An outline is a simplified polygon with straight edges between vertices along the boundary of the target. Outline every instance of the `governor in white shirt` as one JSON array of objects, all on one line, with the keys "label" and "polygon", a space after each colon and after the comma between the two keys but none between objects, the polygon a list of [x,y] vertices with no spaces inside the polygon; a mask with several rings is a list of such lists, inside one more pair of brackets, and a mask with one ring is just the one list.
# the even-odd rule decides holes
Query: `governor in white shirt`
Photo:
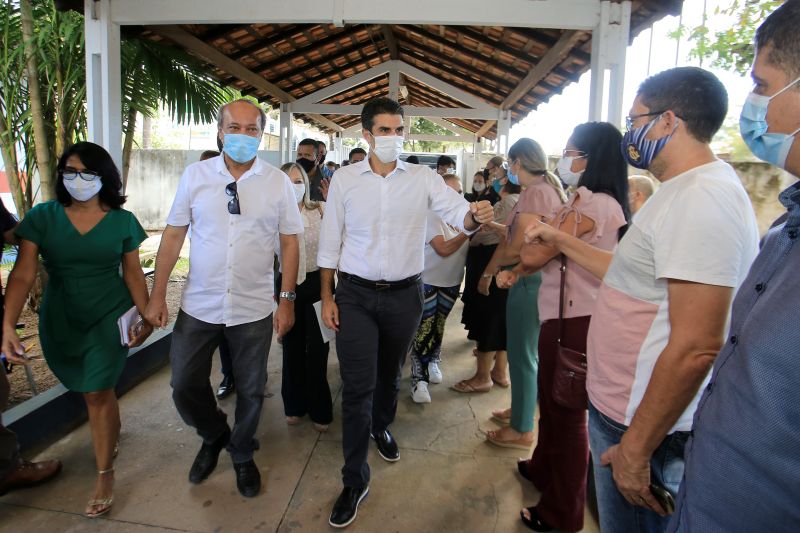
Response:
[{"label": "governor in white shirt", "polygon": [[[257,158],[266,115],[257,105],[245,100],[238,100],[221,107],[218,120],[218,138],[222,145],[223,155],[188,166],[181,178],[157,255],[154,285],[145,318],[154,325],[164,327],[167,321],[166,286],[191,223],[190,272],[173,332],[170,354],[174,403],[183,420],[195,429],[204,441],[189,472],[189,482],[200,483],[215,469],[221,449],[227,448],[233,461],[238,489],[243,496],[254,497],[261,488],[260,473],[252,458],[259,442],[254,438],[261,412],[266,379],[266,368],[273,327],[279,339],[291,328],[294,318],[293,305],[299,254],[297,235],[304,231],[290,179],[283,172]],[[227,423],[225,413],[219,409],[209,381],[213,352],[222,338],[228,341],[237,391],[236,419],[231,429]],[[279,240],[284,273],[278,307],[274,305],[273,273],[274,255]]]},{"label": "governor in white shirt", "polygon": [[[421,275],[423,269],[427,214],[432,211],[459,230],[471,233],[483,223],[493,221],[493,209],[488,201],[470,204],[460,195],[446,185],[440,176],[426,166],[405,163],[398,159],[403,147],[403,109],[395,100],[377,97],[366,104],[362,112],[362,133],[370,148],[369,157],[363,161],[340,168],[332,179],[321,229],[318,261],[321,271],[322,316],[327,326],[337,330],[336,346],[343,386],[342,397],[343,449],[345,464],[342,470],[344,487],[332,510],[329,522],[333,527],[345,527],[355,519],[358,505],[368,492],[370,470],[366,460],[370,436],[375,440],[380,454],[386,461],[398,461],[398,446],[388,429],[395,417],[401,368],[420,320],[423,301]],[[339,282],[334,300],[333,287],[336,269]]]}]

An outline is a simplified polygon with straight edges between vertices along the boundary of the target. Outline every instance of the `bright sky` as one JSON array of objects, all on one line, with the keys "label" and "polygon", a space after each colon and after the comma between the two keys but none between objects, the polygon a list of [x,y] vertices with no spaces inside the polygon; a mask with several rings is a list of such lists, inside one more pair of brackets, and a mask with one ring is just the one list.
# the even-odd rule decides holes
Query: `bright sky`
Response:
[{"label": "bright sky", "polygon": [[[523,137],[529,137],[540,143],[548,154],[555,155],[560,154],[573,128],[577,125],[588,120],[590,87],[590,73],[586,72],[579,81],[568,86],[561,94],[554,97],[513,127],[510,132],[511,142]],[[623,104],[624,116],[631,106],[638,87],[648,76],[648,55],[650,64],[649,75],[677,66],[700,66],[696,59],[689,62],[688,55],[693,45],[686,38],[678,42],[668,36],[679,26],[679,17],[666,17],[655,24],[652,30],[643,30],[628,48],[627,54]],[[738,74],[711,68],[706,63],[703,68],[708,68],[718,76],[729,91],[729,117],[738,117],[744,102],[752,87],[751,80]],[[727,7],[731,0],[707,0],[708,25],[711,34],[733,23],[731,18],[713,14],[717,6]],[[685,0],[683,10],[683,24],[691,28],[702,24],[704,2],[697,0]],[[650,45],[651,31],[653,36],[652,55]]]}]

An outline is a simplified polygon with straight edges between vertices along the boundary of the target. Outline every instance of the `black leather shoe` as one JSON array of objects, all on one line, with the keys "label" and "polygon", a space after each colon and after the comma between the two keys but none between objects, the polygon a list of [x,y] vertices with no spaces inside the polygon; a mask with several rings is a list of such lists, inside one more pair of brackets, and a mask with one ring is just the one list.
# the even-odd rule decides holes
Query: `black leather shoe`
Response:
[{"label": "black leather shoe", "polygon": [[399,460],[399,450],[396,442],[390,432],[387,429],[377,434],[372,434],[372,438],[375,440],[380,456],[385,460],[389,462],[395,462]]},{"label": "black leather shoe", "polygon": [[358,506],[367,495],[369,491],[369,485],[360,488],[350,487],[344,487],[336,501],[330,516],[329,523],[332,527],[339,528],[344,528],[351,524],[356,518]]},{"label": "black leather shoe", "polygon": [[207,478],[213,471],[217,464],[219,455],[223,448],[228,444],[231,434],[230,429],[226,429],[225,433],[218,438],[214,443],[202,445],[194,461],[189,474],[189,481],[196,484],[201,482]]},{"label": "black leather shoe", "polygon": [[260,492],[261,486],[261,478],[259,470],[253,460],[242,463],[234,463],[234,468],[236,476],[237,487],[240,493],[246,497],[254,497]]},{"label": "black leather shoe", "polygon": [[234,379],[232,375],[224,375],[223,379],[220,384],[216,395],[218,399],[223,399],[227,397],[235,391],[235,384]]}]

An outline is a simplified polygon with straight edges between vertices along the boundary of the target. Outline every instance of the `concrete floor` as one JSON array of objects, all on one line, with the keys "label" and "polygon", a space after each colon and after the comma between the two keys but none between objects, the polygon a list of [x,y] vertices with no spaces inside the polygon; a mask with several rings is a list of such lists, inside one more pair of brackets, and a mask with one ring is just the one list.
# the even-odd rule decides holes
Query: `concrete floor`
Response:
[{"label": "concrete floor", "polygon": [[[121,399],[123,429],[116,467],[115,503],[109,515],[92,521],[81,516],[93,485],[94,463],[88,424],[81,427],[40,454],[39,458],[59,457],[65,465],[58,479],[39,487],[13,492],[0,499],[0,531],[27,532],[141,532],[164,531],[234,532],[332,532],[327,522],[330,510],[340,490],[341,438],[338,362],[332,349],[328,375],[335,398],[335,420],[327,434],[316,433],[307,419],[300,426],[286,426],[280,396],[280,346],[273,343],[269,363],[269,380],[258,437],[262,445],[254,459],[262,471],[263,491],[254,499],[239,496],[230,459],[223,453],[216,471],[202,485],[192,485],[187,481],[188,470],[201,441],[179,418],[170,397],[169,369],[164,369]],[[484,431],[498,428],[490,419],[491,410],[506,406],[510,400],[509,391],[496,387],[487,394],[465,395],[447,389],[451,384],[472,374],[475,362],[460,322],[460,301],[449,319],[443,352],[444,384],[431,386],[432,404],[414,405],[409,395],[408,367],[402,385],[397,418],[391,429],[400,444],[401,460],[392,464],[382,461],[373,446],[368,457],[372,470],[371,492],[361,506],[356,522],[347,529],[354,532],[528,532],[517,516],[521,506],[535,504],[539,493],[516,473],[515,459],[526,452],[498,448],[485,442]],[[232,421],[235,396],[221,402]],[[585,532],[597,532],[597,525],[587,511]],[[218,384],[216,368],[211,383]]]}]

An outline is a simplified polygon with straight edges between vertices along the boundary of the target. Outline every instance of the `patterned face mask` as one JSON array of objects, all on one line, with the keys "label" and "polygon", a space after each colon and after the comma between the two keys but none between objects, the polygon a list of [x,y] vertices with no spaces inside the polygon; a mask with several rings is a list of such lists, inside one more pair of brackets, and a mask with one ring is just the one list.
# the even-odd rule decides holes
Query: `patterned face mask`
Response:
[{"label": "patterned face mask", "polygon": [[646,124],[638,128],[629,129],[623,137],[621,144],[623,156],[630,165],[636,168],[643,169],[648,169],[658,154],[672,137],[677,127],[677,121],[671,133],[665,137],[658,139],[646,139],[647,134],[656,122],[660,119],[661,114]]}]

